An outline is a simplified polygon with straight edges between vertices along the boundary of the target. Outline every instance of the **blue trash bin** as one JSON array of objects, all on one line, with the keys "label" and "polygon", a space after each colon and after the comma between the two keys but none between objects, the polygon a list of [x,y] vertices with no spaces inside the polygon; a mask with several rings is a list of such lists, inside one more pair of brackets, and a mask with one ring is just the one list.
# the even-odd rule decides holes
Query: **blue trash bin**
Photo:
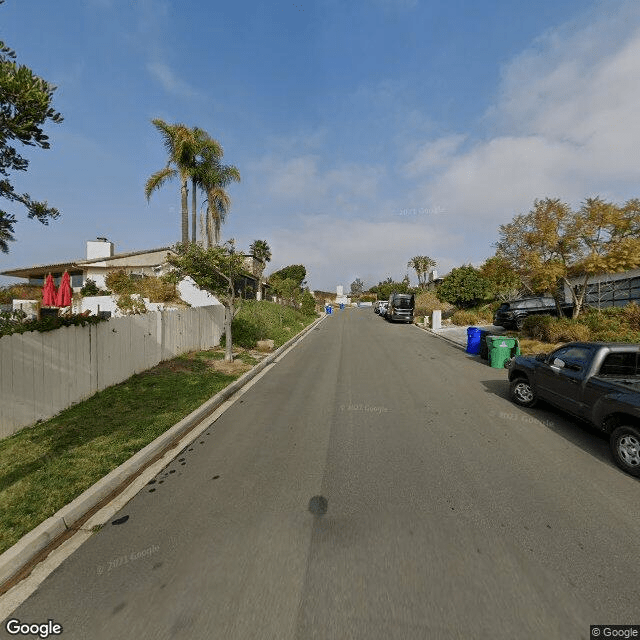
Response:
[{"label": "blue trash bin", "polygon": [[333,306],[329,305],[327,307],[327,314],[330,315],[332,314],[332,307]]},{"label": "blue trash bin", "polygon": [[476,327],[468,327],[467,332],[467,345],[466,352],[470,354],[476,355],[480,353],[481,343],[481,330]]},{"label": "blue trash bin", "polygon": [[340,309],[343,310],[344,308],[344,303],[340,303]]}]

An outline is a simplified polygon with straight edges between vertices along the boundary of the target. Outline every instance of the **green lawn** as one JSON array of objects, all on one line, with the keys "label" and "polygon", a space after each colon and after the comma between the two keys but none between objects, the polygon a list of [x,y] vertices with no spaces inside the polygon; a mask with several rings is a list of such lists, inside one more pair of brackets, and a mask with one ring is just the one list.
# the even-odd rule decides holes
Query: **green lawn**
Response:
[{"label": "green lawn", "polygon": [[[243,370],[230,375],[214,370],[214,361],[222,359],[223,351],[213,350],[181,356],[98,393],[89,399],[65,410],[53,418],[22,430],[13,436],[0,441],[0,553],[8,549],[27,533],[194,410],[241,375]],[[259,361],[245,353],[236,358],[252,366]]]}]

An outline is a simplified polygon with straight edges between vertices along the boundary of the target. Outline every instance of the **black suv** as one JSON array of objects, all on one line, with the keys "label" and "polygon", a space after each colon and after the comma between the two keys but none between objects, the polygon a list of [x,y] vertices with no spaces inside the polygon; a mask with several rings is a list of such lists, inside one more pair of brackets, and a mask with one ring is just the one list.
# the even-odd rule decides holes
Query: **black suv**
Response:
[{"label": "black suv", "polygon": [[[521,329],[524,319],[530,315],[550,315],[557,316],[557,309],[555,301],[552,297],[531,297],[503,303],[496,312],[493,322],[494,326],[501,326],[507,328],[512,328]],[[570,315],[572,308],[572,304],[562,304],[561,307],[564,315]]]}]

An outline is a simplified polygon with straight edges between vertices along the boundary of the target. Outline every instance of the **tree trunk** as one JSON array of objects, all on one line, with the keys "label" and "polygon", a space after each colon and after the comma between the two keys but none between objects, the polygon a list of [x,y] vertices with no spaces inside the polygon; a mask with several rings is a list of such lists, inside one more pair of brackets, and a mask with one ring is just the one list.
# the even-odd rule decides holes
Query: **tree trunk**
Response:
[{"label": "tree trunk", "polygon": [[182,182],[181,189],[181,210],[182,232],[182,243],[186,245],[189,241],[188,216],[188,193],[187,180],[185,177]]},{"label": "tree trunk", "polygon": [[225,332],[225,351],[224,362],[233,362],[232,343],[232,329],[233,311],[233,307],[232,302],[229,306],[225,305],[225,320],[224,324]]},{"label": "tree trunk", "polygon": [[196,204],[197,206],[196,197],[196,184],[195,179],[192,179],[192,239],[192,243],[195,244],[197,239],[196,234]]}]

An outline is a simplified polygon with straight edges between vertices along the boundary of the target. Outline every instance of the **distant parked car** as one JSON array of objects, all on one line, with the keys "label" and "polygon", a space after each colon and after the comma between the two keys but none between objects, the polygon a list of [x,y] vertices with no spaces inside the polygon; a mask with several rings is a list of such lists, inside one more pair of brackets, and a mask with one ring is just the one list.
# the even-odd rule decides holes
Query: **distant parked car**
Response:
[{"label": "distant parked car", "polygon": [[380,301],[379,304],[379,308],[378,312],[381,317],[386,317],[386,315],[388,307],[388,302],[386,301]]},{"label": "distant parked car", "polygon": [[373,305],[373,309],[374,313],[379,314],[380,312],[380,306],[381,302],[380,301],[376,301]]},{"label": "distant parked car", "polygon": [[[530,297],[502,303],[495,314],[493,322],[494,326],[501,326],[507,328],[521,329],[525,318],[531,315],[547,315],[558,316],[556,301],[551,297]],[[562,303],[561,308],[564,315],[569,316],[573,308],[572,304]]]}]

